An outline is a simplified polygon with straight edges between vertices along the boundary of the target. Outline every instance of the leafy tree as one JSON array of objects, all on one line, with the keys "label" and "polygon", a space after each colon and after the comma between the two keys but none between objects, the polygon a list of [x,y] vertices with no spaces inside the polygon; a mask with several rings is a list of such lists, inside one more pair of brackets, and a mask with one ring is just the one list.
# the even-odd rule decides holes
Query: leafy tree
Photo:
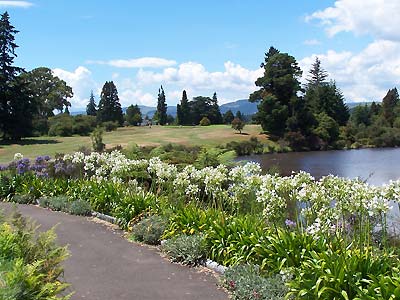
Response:
[{"label": "leafy tree", "polygon": [[138,105],[131,105],[127,108],[126,113],[126,120],[129,125],[139,126],[142,121],[143,121],[142,114]]},{"label": "leafy tree", "polygon": [[228,110],[223,116],[223,122],[226,124],[231,124],[231,123],[235,117],[234,116],[231,110]]},{"label": "leafy tree", "polygon": [[9,18],[9,14],[6,12],[1,15],[0,24],[0,131],[5,139],[19,139],[30,134],[32,129],[32,124],[33,114],[35,110],[35,104],[25,83],[18,75],[25,71],[21,68],[17,67],[13,65],[16,55],[15,50],[18,46],[15,42],[15,34],[19,32],[11,24]]},{"label": "leafy tree", "polygon": [[191,125],[191,119],[189,102],[187,96],[187,94],[185,90],[183,90],[182,96],[181,103],[177,105],[177,124],[180,125]]},{"label": "leafy tree", "polygon": [[244,122],[239,118],[236,117],[232,122],[231,124],[233,129],[237,131],[241,134],[243,129],[245,125],[245,122]]},{"label": "leafy tree", "polygon": [[86,111],[87,115],[94,116],[98,115],[97,114],[97,110],[94,95],[92,90],[91,93],[88,105],[87,104]]},{"label": "leafy tree", "polygon": [[262,77],[258,78],[255,83],[260,89],[250,95],[250,102],[261,102],[258,106],[257,120],[261,123],[262,128],[270,133],[281,137],[285,132],[288,118],[295,115],[295,106],[300,100],[296,94],[301,90],[299,79],[302,73],[295,59],[287,53],[280,53],[273,50],[271,55],[269,51],[266,55],[265,61],[262,65],[264,69],[264,73]]},{"label": "leafy tree", "polygon": [[323,142],[322,148],[326,148],[329,144],[331,144],[337,140],[339,136],[339,126],[337,122],[331,117],[326,114],[327,113],[322,112],[322,113],[316,115],[317,120],[318,122],[318,126],[314,131],[315,133]]},{"label": "leafy tree", "polygon": [[393,127],[393,123],[395,119],[395,109],[399,102],[399,95],[397,89],[398,88],[394,88],[389,90],[384,98],[383,97],[382,104],[382,114],[384,118],[388,123],[389,127]]},{"label": "leafy tree", "polygon": [[123,123],[123,114],[120,102],[119,101],[118,92],[116,87],[113,81],[106,81],[102,89],[102,90],[98,107],[97,116],[98,122],[103,123],[101,122],[113,121],[117,122],[121,126]]},{"label": "leafy tree", "polygon": [[165,93],[163,88],[162,85],[158,92],[158,97],[157,110],[155,116],[155,117],[158,121],[159,125],[165,125],[167,122],[167,107]]},{"label": "leafy tree", "polygon": [[364,105],[359,105],[355,107],[354,108],[351,115],[350,120],[353,124],[357,126],[361,124],[363,124],[366,126],[367,126],[371,125],[370,110],[370,109],[366,104]]},{"label": "leafy tree", "polygon": [[67,85],[65,81],[53,75],[53,73],[51,69],[44,67],[33,69],[33,70],[22,75],[29,87],[32,93],[34,101],[37,103],[38,112],[39,116],[47,118],[55,115],[52,111],[57,110],[61,112],[72,104],[67,100],[73,96],[73,92],[71,87]]},{"label": "leafy tree", "polygon": [[218,124],[222,123],[222,117],[217,103],[216,94],[214,99],[209,98],[211,97],[206,97],[202,96],[194,97],[192,101],[189,102],[190,109],[191,123],[194,124],[199,124],[201,119],[204,117],[208,118],[212,124]]}]

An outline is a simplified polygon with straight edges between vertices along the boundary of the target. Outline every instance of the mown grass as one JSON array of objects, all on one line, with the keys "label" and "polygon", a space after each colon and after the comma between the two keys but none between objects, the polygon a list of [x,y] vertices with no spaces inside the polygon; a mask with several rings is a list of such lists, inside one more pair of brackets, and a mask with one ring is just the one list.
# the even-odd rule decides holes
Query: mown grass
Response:
[{"label": "mown grass", "polygon": [[[242,134],[238,134],[229,125],[213,125],[208,127],[194,126],[166,126],[138,127],[124,127],[112,132],[108,132],[104,134],[104,141],[108,148],[120,145],[125,148],[129,143],[135,143],[141,146],[154,146],[171,143],[175,143],[193,146],[198,145],[216,146],[227,143],[231,141],[243,141],[248,140],[253,136],[257,137],[260,141],[267,143],[267,137],[260,133],[262,128],[258,125],[246,125]],[[23,139],[19,144],[0,142],[0,163],[6,163],[12,160],[15,153],[20,152],[26,157],[33,158],[39,155],[49,155],[53,157],[57,153],[70,153],[78,150],[79,147],[84,146],[91,148],[91,142],[90,137],[75,136],[71,137],[42,137]]]}]

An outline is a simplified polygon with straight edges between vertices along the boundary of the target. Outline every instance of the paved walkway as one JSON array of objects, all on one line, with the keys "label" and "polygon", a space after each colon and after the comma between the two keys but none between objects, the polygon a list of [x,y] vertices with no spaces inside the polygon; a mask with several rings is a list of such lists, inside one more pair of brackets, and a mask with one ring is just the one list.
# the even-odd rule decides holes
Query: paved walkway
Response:
[{"label": "paved walkway", "polygon": [[[68,244],[70,256],[65,263],[65,280],[71,284],[75,294],[71,299],[110,300],[146,300],[169,299],[173,300],[184,299],[202,300],[217,299],[228,299],[227,295],[217,287],[215,278],[210,274],[176,264],[173,264],[161,257],[155,249],[129,242],[121,236],[122,232],[118,230],[114,231],[104,225],[90,221],[86,218],[68,215],[63,213],[53,212],[33,206],[19,205],[19,210],[23,215],[31,218],[41,225],[40,230],[47,230],[55,225],[59,224],[56,229],[59,245]],[[0,203],[0,208],[8,212],[12,204],[5,203]]]}]

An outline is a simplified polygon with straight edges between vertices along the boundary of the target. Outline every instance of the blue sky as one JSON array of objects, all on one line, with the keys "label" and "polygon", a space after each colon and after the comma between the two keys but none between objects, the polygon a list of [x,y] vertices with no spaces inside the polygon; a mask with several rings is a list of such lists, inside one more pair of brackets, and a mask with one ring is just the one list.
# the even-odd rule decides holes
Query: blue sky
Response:
[{"label": "blue sky", "polygon": [[380,100],[388,89],[398,85],[400,75],[400,0],[298,0],[272,1],[268,0],[142,1],[121,0],[112,2],[99,0],[76,1],[44,0],[14,1],[0,1],[0,10],[9,12],[12,24],[20,31],[17,37],[18,50],[16,64],[29,70],[42,66],[49,67],[73,88],[72,110],[80,110],[85,107],[92,89],[97,97],[105,80],[112,80],[116,83],[123,107],[132,104],[155,105],[159,86],[163,85],[166,92],[168,105],[174,105],[179,101],[183,89],[188,90],[188,96],[211,95],[216,90],[220,103],[246,98],[256,88],[253,81],[263,73],[259,67],[265,52],[271,45],[294,56],[298,61],[305,75],[317,54],[324,67],[342,90],[348,101],[365,101]]}]

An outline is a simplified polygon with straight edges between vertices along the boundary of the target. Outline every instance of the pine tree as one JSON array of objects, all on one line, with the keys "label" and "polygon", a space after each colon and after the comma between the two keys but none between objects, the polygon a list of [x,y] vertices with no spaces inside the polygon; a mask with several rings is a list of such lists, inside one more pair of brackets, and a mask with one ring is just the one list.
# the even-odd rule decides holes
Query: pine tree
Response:
[{"label": "pine tree", "polygon": [[15,50],[18,46],[15,42],[15,36],[19,31],[14,28],[10,23],[9,18],[9,14],[6,12],[1,15],[0,24],[0,134],[2,133],[4,139],[18,139],[31,133],[33,114],[36,108],[31,98],[30,92],[26,84],[18,75],[25,71],[21,68],[12,65],[16,56]]},{"label": "pine tree", "polygon": [[192,123],[191,121],[190,108],[188,99],[187,94],[185,90],[183,90],[182,96],[181,103],[177,105],[177,123],[180,125],[191,125]]},{"label": "pine tree", "polygon": [[123,124],[123,114],[120,102],[119,101],[118,92],[116,87],[113,81],[104,83],[102,90],[98,107],[97,116],[98,121],[101,122],[113,121],[118,122],[119,126]]},{"label": "pine tree", "polygon": [[394,88],[389,90],[384,98],[383,97],[382,104],[382,113],[384,118],[388,123],[390,127],[393,127],[393,123],[396,116],[395,115],[395,108],[399,102],[399,95],[397,89],[398,88]]},{"label": "pine tree", "polygon": [[98,115],[97,114],[97,112],[95,100],[94,95],[92,90],[91,93],[88,105],[87,104],[86,111],[87,115],[94,116]]},{"label": "pine tree", "polygon": [[161,86],[158,93],[158,98],[157,111],[155,117],[157,118],[159,125],[165,125],[167,122],[167,107],[165,93],[163,87]]},{"label": "pine tree", "polygon": [[244,117],[240,110],[239,109],[236,113],[235,118],[237,118],[243,121]]},{"label": "pine tree", "polygon": [[215,91],[211,100],[211,107],[209,113],[209,118],[212,124],[222,124],[223,120],[222,121],[222,117],[218,103],[217,95]]},{"label": "pine tree", "polygon": [[325,83],[326,83],[326,78],[328,77],[328,73],[321,67],[321,62],[317,56],[314,63],[313,63],[311,68],[309,72],[308,78],[306,79],[307,83],[307,88],[316,87],[318,87]]},{"label": "pine tree", "polygon": [[231,110],[228,110],[223,116],[223,122],[226,124],[231,124],[231,123],[235,117],[234,116]]},{"label": "pine tree", "polygon": [[300,100],[297,94],[301,89],[299,79],[302,73],[295,58],[286,53],[279,53],[276,49],[271,51],[272,57],[268,51],[265,58],[265,62],[262,65],[264,69],[264,73],[262,77],[258,78],[255,83],[260,89],[251,94],[249,100],[253,102],[261,101],[258,107],[257,119],[261,124],[264,131],[268,131],[271,134],[281,137],[283,136],[287,128],[289,118],[295,117],[296,113],[295,109]]}]

